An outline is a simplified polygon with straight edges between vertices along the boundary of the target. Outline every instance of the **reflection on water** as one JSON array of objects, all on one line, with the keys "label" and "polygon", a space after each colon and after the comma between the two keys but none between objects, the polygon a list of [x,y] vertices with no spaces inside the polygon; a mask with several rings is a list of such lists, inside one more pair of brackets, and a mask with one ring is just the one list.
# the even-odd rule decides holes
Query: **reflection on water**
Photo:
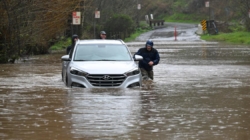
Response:
[{"label": "reflection on water", "polygon": [[68,133],[68,125],[66,121],[62,118],[61,114],[65,112],[59,108],[62,108],[62,99],[66,98],[62,90],[44,88],[44,89],[33,91],[20,91],[20,89],[7,90],[3,90],[0,95],[0,130],[1,128],[0,135],[1,139],[39,139],[70,139],[70,133]]},{"label": "reflection on water", "polygon": [[139,118],[141,109],[140,102],[140,92],[135,90],[117,90],[119,89],[107,90],[100,89],[84,90],[81,89],[77,90],[68,90],[68,100],[66,106],[70,106],[69,111],[70,117],[69,119],[72,125],[72,129],[71,131],[75,138],[88,137],[95,137],[116,136],[123,134],[123,135],[128,133],[133,130],[134,127]]}]

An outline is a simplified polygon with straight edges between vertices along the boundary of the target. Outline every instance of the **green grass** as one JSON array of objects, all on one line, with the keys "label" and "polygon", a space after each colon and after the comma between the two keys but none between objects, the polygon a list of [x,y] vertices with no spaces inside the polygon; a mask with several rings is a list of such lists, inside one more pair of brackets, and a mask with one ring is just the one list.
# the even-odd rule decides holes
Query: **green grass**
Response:
[{"label": "green grass", "polygon": [[60,50],[64,49],[71,44],[71,38],[66,38],[68,39],[63,39],[59,41],[50,47],[50,50]]},{"label": "green grass", "polygon": [[137,37],[141,35],[141,34],[149,31],[152,29],[142,29],[144,30],[140,29],[136,29],[138,30],[136,31],[132,34],[131,34],[129,38],[125,38],[124,41],[125,42],[129,42],[135,40],[136,38]]},{"label": "green grass", "polygon": [[173,22],[188,23],[198,23],[205,17],[203,17],[199,15],[194,15],[186,14],[176,13],[170,16],[162,16],[162,20],[163,18],[165,22]]},{"label": "green grass", "polygon": [[129,42],[135,40],[135,38],[141,35],[141,34],[149,31],[153,29],[144,21],[143,21],[141,22],[140,23],[140,28],[137,28],[135,32],[134,33],[130,35],[130,37],[124,39],[124,42]]},{"label": "green grass", "polygon": [[209,41],[216,41],[230,43],[235,44],[239,44],[250,45],[250,32],[234,32],[232,33],[220,33],[217,35],[203,35],[202,34],[201,39]]}]

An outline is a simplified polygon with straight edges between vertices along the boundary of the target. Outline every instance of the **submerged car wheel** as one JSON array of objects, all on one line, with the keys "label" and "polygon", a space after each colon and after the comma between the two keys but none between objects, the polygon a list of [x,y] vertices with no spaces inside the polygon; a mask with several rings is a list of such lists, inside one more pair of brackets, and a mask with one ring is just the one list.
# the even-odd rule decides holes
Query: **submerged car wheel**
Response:
[{"label": "submerged car wheel", "polygon": [[65,82],[66,86],[68,86],[68,78],[66,73],[65,79],[66,77]]},{"label": "submerged car wheel", "polygon": [[63,72],[61,72],[62,81],[64,81],[63,78]]}]

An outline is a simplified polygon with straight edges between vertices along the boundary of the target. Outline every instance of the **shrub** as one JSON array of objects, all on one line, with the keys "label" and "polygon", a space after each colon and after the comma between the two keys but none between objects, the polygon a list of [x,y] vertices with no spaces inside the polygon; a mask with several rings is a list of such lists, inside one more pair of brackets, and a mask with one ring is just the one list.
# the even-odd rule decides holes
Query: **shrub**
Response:
[{"label": "shrub", "polygon": [[126,36],[129,36],[135,29],[135,24],[130,16],[121,14],[116,14],[118,15],[113,15],[113,17],[112,17],[105,23],[104,30],[107,32],[108,38],[111,38],[110,34],[111,35],[122,33],[126,34]]}]

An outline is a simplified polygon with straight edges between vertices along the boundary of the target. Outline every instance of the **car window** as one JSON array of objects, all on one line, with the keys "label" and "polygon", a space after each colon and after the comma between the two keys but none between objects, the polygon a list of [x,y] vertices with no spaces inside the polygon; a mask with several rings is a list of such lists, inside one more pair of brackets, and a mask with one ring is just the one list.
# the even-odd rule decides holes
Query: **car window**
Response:
[{"label": "car window", "polygon": [[93,54],[94,50],[95,49],[97,45],[77,45],[74,57],[75,62],[76,61],[83,60],[87,60],[90,55]]},{"label": "car window", "polygon": [[113,44],[79,44],[76,49],[74,59],[74,61],[128,61],[132,60],[131,57],[130,53],[125,45]]}]

